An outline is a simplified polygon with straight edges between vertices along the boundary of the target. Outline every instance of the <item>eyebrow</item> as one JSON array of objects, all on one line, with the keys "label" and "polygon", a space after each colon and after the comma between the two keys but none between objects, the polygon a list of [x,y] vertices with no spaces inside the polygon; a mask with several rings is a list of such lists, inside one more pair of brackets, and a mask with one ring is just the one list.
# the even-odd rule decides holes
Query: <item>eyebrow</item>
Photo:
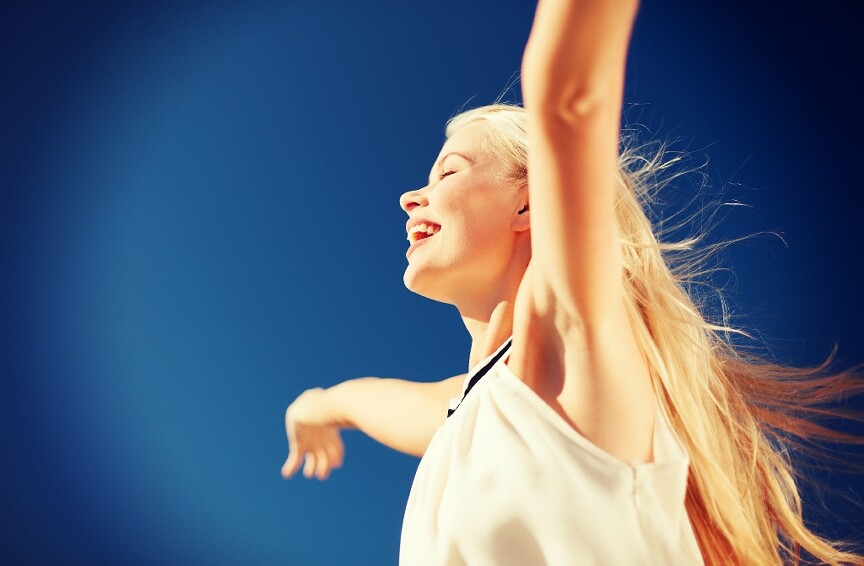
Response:
[{"label": "eyebrow", "polygon": [[451,151],[446,154],[436,161],[430,174],[430,181],[435,170],[439,169],[441,165],[446,159],[448,157],[452,155],[456,155],[472,163],[476,163],[476,161],[470,157],[460,152],[455,151]]}]

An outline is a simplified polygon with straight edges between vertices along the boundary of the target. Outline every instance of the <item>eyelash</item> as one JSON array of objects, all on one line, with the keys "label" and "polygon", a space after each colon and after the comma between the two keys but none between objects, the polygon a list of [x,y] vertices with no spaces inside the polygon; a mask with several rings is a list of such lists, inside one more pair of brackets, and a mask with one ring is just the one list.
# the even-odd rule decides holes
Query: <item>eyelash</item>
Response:
[{"label": "eyelash", "polygon": [[453,170],[446,170],[448,171],[443,171],[439,176],[439,180],[440,180],[446,177],[455,173],[457,171]]}]

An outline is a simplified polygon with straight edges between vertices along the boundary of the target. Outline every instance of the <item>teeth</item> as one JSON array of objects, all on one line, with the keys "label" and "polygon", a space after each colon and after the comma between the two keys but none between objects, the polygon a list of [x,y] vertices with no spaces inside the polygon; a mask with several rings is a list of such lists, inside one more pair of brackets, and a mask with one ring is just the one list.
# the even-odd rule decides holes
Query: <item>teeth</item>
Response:
[{"label": "teeth", "polygon": [[408,232],[407,239],[412,242],[414,242],[420,239],[419,234],[424,233],[430,236],[435,234],[440,230],[440,226],[433,225],[424,223],[420,223],[412,227]]}]

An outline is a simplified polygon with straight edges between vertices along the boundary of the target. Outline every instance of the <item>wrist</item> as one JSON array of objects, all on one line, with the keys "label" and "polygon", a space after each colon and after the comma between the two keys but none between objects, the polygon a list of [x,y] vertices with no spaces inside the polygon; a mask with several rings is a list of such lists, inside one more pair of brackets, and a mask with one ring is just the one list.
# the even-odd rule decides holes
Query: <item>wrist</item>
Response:
[{"label": "wrist", "polygon": [[350,410],[350,405],[352,382],[357,380],[349,380],[322,390],[318,400],[320,407],[321,414],[325,415],[329,424],[335,425],[344,428],[357,428]]},{"label": "wrist", "polygon": [[288,408],[287,413],[291,421],[300,424],[316,426],[327,426],[336,424],[339,416],[332,400],[333,395],[329,390],[318,387],[305,390]]}]

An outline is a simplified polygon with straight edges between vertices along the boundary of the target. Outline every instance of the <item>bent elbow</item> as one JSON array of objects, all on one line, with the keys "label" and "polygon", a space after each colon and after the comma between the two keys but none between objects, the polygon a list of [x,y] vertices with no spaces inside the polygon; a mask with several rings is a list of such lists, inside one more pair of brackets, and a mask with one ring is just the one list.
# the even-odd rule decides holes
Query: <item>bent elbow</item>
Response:
[{"label": "bent elbow", "polygon": [[526,109],[541,123],[551,125],[564,125],[570,128],[577,128],[582,124],[590,123],[599,118],[609,116],[611,112],[616,117],[621,105],[621,96],[619,90],[607,81],[587,81],[589,82],[572,83],[548,89],[545,93],[534,97],[529,104],[526,100]]},{"label": "bent elbow", "polygon": [[615,91],[610,85],[605,82],[591,83],[571,86],[570,91],[565,91],[555,105],[551,108],[556,118],[567,123],[579,123],[595,115],[600,114],[609,107]]}]

